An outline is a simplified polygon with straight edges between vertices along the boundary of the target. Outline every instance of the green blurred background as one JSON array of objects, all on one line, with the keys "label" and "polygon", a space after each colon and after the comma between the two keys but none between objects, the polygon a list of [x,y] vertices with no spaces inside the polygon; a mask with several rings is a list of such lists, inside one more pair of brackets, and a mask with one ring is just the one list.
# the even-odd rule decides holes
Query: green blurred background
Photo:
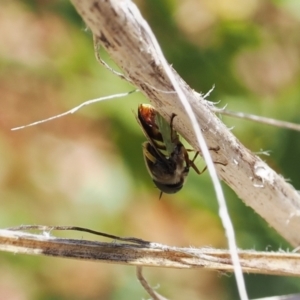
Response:
[{"label": "green blurred background", "polygon": [[[176,246],[207,246],[226,248],[227,244],[218,214],[218,208],[211,182],[207,172],[199,177],[191,171],[188,182],[180,193],[158,199],[158,190],[154,188],[143,162],[141,144],[145,140],[133,114],[139,103],[148,102],[140,93],[128,97],[87,107],[72,115],[37,126],[12,132],[11,128],[59,114],[89,99],[132,90],[131,86],[117,78],[95,61],[91,34],[68,0],[32,1],[2,0],[0,14],[0,84],[1,94],[0,127],[0,173],[1,197],[0,224],[2,228],[24,224],[75,225],[124,236],[132,236]],[[166,0],[141,0],[136,3],[154,31],[168,60],[178,72],[196,91],[205,93],[215,84],[210,101],[221,101],[219,107],[226,105],[231,110],[246,112],[300,123],[299,99],[300,95],[300,33],[300,2],[296,0],[188,0],[184,1]],[[43,257],[36,257],[0,253],[0,299],[112,299],[140,299],[148,297],[136,279],[134,267]],[[298,169],[300,142],[298,133],[223,116],[223,121],[230,127],[234,126],[233,132],[253,153],[270,149],[270,156],[261,157],[300,190],[300,177]],[[163,294],[171,299],[238,299],[234,277],[205,270],[177,270],[146,268],[143,275]],[[240,201],[231,190],[224,186],[228,207],[235,227],[238,246],[243,249],[270,250],[293,249],[254,212]],[[300,288],[300,279],[257,275],[245,275],[249,297],[253,298],[297,292]],[[94,239],[98,237],[76,233],[55,234],[61,236]],[[101,56],[111,65],[115,65],[104,51]],[[199,158],[198,165],[203,168],[203,162]]]}]

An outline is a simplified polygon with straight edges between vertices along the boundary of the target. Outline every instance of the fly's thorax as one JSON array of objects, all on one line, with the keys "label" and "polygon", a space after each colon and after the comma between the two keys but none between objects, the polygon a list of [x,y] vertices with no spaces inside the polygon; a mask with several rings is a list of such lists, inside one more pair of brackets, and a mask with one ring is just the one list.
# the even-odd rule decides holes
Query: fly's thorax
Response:
[{"label": "fly's thorax", "polygon": [[173,128],[170,123],[165,120],[157,111],[152,105],[146,104],[140,104],[138,107],[138,114],[137,119],[146,137],[151,144],[155,148],[161,152],[163,156],[170,157],[176,147],[177,143],[180,143],[178,134]]},{"label": "fly's thorax", "polygon": [[156,122],[156,118],[157,112],[153,106],[146,104],[141,104],[138,108],[138,114],[137,119],[147,139],[158,152],[161,152],[161,155],[164,156],[167,154],[166,151],[166,146],[163,139],[162,135]]}]

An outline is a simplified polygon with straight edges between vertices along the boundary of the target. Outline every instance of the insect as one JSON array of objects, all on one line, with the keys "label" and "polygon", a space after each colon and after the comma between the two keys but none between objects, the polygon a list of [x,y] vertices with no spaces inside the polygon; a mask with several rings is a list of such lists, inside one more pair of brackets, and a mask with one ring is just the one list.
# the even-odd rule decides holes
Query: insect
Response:
[{"label": "insect", "polygon": [[182,189],[191,166],[200,175],[206,168],[200,173],[194,163],[194,161],[199,153],[197,152],[191,161],[184,145],[180,142],[178,133],[173,128],[173,121],[176,115],[173,114],[169,123],[160,115],[154,107],[148,104],[139,104],[137,119],[147,139],[147,141],[143,143],[143,155],[148,172],[157,188],[161,191],[160,196],[164,193],[170,194],[175,193]]}]

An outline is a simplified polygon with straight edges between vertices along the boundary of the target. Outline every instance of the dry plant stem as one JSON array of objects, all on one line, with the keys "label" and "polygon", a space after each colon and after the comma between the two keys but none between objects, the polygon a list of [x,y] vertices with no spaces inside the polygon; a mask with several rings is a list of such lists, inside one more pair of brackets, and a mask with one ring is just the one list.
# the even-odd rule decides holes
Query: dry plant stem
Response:
[{"label": "dry plant stem", "polygon": [[[149,242],[140,242],[136,239],[137,243],[120,242],[114,241],[110,243],[91,241],[80,239],[68,239],[52,237],[48,234],[40,235],[8,230],[0,230],[0,250],[17,254],[42,255],[77,259],[138,266],[160,267],[182,269],[197,269],[201,268],[225,272],[232,272],[233,268],[229,251],[209,248],[190,248],[168,247],[170,246]],[[293,276],[300,276],[300,254],[296,253],[272,252],[259,252],[250,250],[238,252],[243,272],[261,274]]]},{"label": "dry plant stem", "polygon": [[50,121],[55,119],[60,118],[69,114],[73,114],[74,113],[83,107],[86,106],[102,101],[110,100],[119,98],[127,96],[134,92],[138,91],[136,90],[131,91],[126,93],[117,94],[90,100],[86,101],[75,107],[61,114],[53,116],[52,117],[41,120],[25,125],[19,126],[20,127],[15,127],[11,129],[13,131],[22,129],[33,126]]},{"label": "dry plant stem", "polygon": [[252,300],[299,300],[300,298],[300,294],[290,294],[288,295],[272,296],[273,297],[258,298]]},{"label": "dry plant stem", "polygon": [[141,284],[147,292],[152,298],[154,300],[166,300],[168,299],[164,297],[159,294],[155,291],[151,287],[143,276],[142,272],[142,268],[141,266],[137,266],[137,277]]},{"label": "dry plant stem", "polygon": [[234,117],[249,120],[268,125],[275,126],[280,128],[284,128],[297,131],[300,131],[300,124],[293,123],[279,120],[271,118],[268,118],[251,114],[249,114],[241,112],[236,112],[225,109],[213,108],[212,110],[216,113],[220,113],[220,114]]},{"label": "dry plant stem", "polygon": [[[213,160],[227,164],[226,167],[220,164],[216,165],[218,176],[228,184],[247,205],[251,207],[257,212],[288,241],[295,246],[300,245],[300,197],[296,190],[270,168],[258,157],[254,155],[239,142],[219,119],[211,112],[210,105],[196,93],[173,71],[177,81],[193,109],[203,134],[209,147],[221,147],[218,152],[211,151]],[[139,88],[165,118],[169,119],[173,112],[177,115],[174,126],[195,149],[199,148],[188,118],[169,80],[164,71],[159,57],[145,29],[145,23],[134,4],[130,1],[124,0],[112,0],[108,1],[92,0],[70,0],[91,30],[96,40],[98,40],[135,86]]]}]

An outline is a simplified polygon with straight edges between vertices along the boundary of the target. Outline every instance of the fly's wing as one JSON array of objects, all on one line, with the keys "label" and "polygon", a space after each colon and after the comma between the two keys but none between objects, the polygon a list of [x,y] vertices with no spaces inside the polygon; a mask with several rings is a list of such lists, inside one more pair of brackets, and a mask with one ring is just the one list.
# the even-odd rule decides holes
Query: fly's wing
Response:
[{"label": "fly's wing", "polygon": [[144,142],[142,146],[143,146],[143,154],[146,166],[149,173],[153,180],[155,180],[165,184],[171,184],[176,183],[180,180],[177,180],[178,176],[174,176],[175,170],[176,172],[177,167],[176,163],[172,160],[169,160],[158,155],[157,156],[157,152],[152,146],[149,142]]},{"label": "fly's wing", "polygon": [[[176,131],[172,130],[172,129],[169,123],[158,113],[157,113],[155,117],[156,123],[158,126],[160,132],[161,132],[164,143],[166,148],[167,154],[167,155],[169,158],[174,151],[174,149],[175,149],[178,136]],[[172,135],[173,133],[173,137]]]}]

